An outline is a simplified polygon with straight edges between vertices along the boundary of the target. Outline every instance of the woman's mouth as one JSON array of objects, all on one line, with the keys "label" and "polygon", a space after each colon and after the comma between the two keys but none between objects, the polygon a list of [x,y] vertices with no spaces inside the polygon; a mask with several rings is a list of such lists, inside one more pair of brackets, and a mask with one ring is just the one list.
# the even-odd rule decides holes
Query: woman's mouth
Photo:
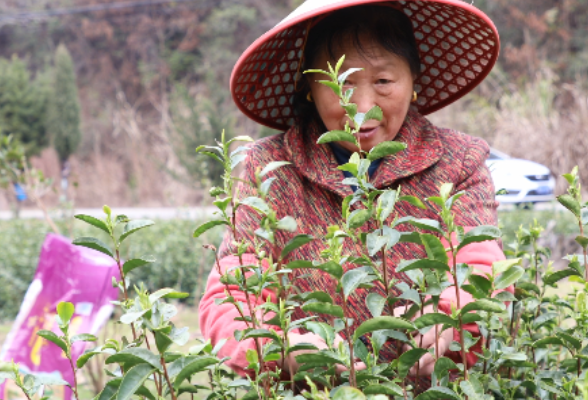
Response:
[{"label": "woman's mouth", "polygon": [[377,125],[376,127],[366,128],[361,128],[358,133],[358,136],[360,140],[368,140],[372,138],[376,133],[379,127]]}]

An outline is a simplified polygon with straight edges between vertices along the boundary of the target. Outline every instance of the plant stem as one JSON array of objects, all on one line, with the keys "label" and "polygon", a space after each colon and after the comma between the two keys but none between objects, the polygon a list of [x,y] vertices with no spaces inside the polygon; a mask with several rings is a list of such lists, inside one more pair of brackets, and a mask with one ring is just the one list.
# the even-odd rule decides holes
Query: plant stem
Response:
[{"label": "plant stem", "polygon": [[349,346],[350,356],[350,367],[349,384],[353,387],[357,387],[355,375],[356,375],[355,370],[355,363],[353,343],[352,337],[348,321],[348,310],[344,293],[341,287],[341,293],[343,300],[342,304],[343,308],[346,337]]},{"label": "plant stem", "polygon": [[[115,256],[116,254],[116,259],[115,259],[118,267],[122,282],[123,286],[123,291],[125,299],[125,301],[128,301],[129,299],[125,277],[122,266],[118,246],[116,246],[116,241],[113,236],[112,238],[115,245],[116,251]],[[137,339],[136,329],[135,331],[134,323],[130,324],[132,331],[134,341],[135,340]]]},{"label": "plant stem", "polygon": [[177,398],[168,374],[166,364],[163,355],[160,355],[160,361],[163,368],[164,376],[166,380],[170,393],[172,397],[172,400],[177,400]]},{"label": "plant stem", "polygon": [[[157,376],[157,372],[154,372],[153,375],[154,382],[159,396],[163,395],[162,394],[162,389],[160,385],[158,383]],[[145,342],[148,349],[151,350],[150,344],[148,338],[146,334],[145,337]]]},{"label": "plant stem", "polygon": [[[451,239],[451,235],[449,235],[448,242],[450,245],[453,261],[453,277],[455,286],[456,298],[456,305],[458,310],[461,310],[460,294],[460,290],[458,285],[457,268],[457,252],[455,249]],[[464,380],[468,380],[467,361],[463,324],[463,320],[460,312],[459,319],[459,333],[461,352],[462,360],[464,371]]]},{"label": "plant stem", "polygon": [[[488,337],[486,340],[486,349],[489,350],[490,342],[492,338],[492,335],[489,329],[488,331]],[[487,374],[487,358],[484,359],[483,368],[483,373],[484,375]]]},{"label": "plant stem", "polygon": [[73,360],[71,356],[71,345],[69,342],[69,337],[67,337],[67,346],[68,348],[67,357],[70,363],[71,368],[73,373],[74,384],[72,388],[71,388],[73,391],[76,399],[79,399],[78,390],[77,375],[77,371],[74,365]]},{"label": "plant stem", "polygon": [[[584,265],[585,273],[585,281],[588,281],[588,248],[583,246]],[[584,230],[581,219],[579,222],[580,234],[582,236],[584,236]]]}]

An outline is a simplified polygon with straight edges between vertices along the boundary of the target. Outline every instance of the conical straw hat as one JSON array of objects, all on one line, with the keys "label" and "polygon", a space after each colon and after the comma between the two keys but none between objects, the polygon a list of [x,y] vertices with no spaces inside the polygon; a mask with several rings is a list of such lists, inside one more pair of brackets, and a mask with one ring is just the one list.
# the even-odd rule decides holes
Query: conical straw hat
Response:
[{"label": "conical straw hat", "polygon": [[419,98],[414,105],[421,114],[432,113],[459,99],[479,84],[493,68],[499,53],[499,36],[493,23],[485,14],[473,6],[460,0],[409,0],[393,1],[371,0],[307,0],[282,21],[255,41],[241,56],[234,67],[231,78],[231,90],[234,100],[243,113],[255,121],[275,129],[285,130],[294,124],[294,113],[292,107],[297,80],[301,78],[300,63],[308,29],[317,18],[339,9],[359,5],[387,3],[404,12],[411,19],[421,61],[421,73],[414,86]]}]

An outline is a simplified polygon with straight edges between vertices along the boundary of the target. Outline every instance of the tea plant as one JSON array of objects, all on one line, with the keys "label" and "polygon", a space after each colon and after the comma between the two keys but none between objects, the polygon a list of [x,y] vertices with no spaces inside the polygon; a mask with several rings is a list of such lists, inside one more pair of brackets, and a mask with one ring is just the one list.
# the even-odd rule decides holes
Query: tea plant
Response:
[{"label": "tea plant", "polygon": [[[459,252],[469,244],[499,239],[502,233],[495,226],[479,226],[468,231],[456,223],[454,205],[464,193],[455,191],[451,183],[440,186],[438,195],[423,199],[402,195],[402,188],[378,190],[369,182],[368,169],[373,161],[405,149],[403,143],[385,142],[365,153],[355,135],[366,120],[383,118],[378,107],[361,114],[350,100],[354,89],[344,90],[345,78],[356,69],[340,73],[342,58],[333,69],[308,71],[329,77],[322,82],[336,93],[351,122],[343,131],[326,132],[317,142],[351,141],[358,149],[340,169],[353,175],[343,181],[356,190],[342,201],[341,225],[330,227],[322,238],[298,233],[296,220],[289,216],[279,219],[272,205],[272,172],[289,164],[278,160],[254,172],[253,182],[241,182],[232,172],[246,158],[247,146],[235,147],[234,143],[251,139],[240,137],[196,149],[223,164],[223,186],[210,189],[217,211],[216,218],[196,227],[195,238],[216,226],[227,226],[239,265],[225,270],[217,255],[214,267],[222,277],[226,296],[216,303],[234,305],[244,329],[234,332],[235,341],[253,340],[255,346],[246,353],[248,375],[239,378],[222,367],[228,359],[217,357],[224,343],[201,343],[182,353],[171,347],[188,343],[188,332],[173,325],[174,306],[161,301],[166,298],[180,298],[187,295],[167,288],[151,293],[135,284],[132,298],[129,272],[153,261],[147,257],[122,262],[120,244],[135,232],[151,225],[152,221],[130,221],[124,216],[116,216],[105,206],[105,219],[76,216],[108,234],[112,245],[87,236],[73,242],[103,252],[116,260],[121,275],[114,283],[122,293],[120,322],[130,326],[133,337],[109,340],[81,356],[72,367],[75,372],[96,354],[106,354],[107,372],[111,378],[97,399],[128,399],[134,395],[151,399],[173,398],[203,392],[210,399],[319,399],[350,400],[395,398],[424,400],[443,399],[575,399],[587,397],[586,362],[588,358],[588,306],[586,272],[588,239],[583,229],[588,223],[588,203],[583,202],[577,170],[566,176],[571,188],[557,199],[575,215],[580,232],[576,239],[583,253],[567,256],[568,267],[555,271],[548,250],[540,246],[541,226],[519,227],[515,242],[504,244],[509,260],[495,262],[489,274],[457,261]],[[295,270],[319,270],[333,278],[336,288],[334,297],[324,291],[302,292],[296,287]],[[402,261],[395,269],[408,277],[402,281],[390,278],[386,254],[402,243],[421,244],[427,257]],[[365,305],[373,317],[355,325],[346,301],[357,289],[370,289]],[[237,214],[243,206],[260,217],[253,244],[238,235]],[[321,241],[324,247],[319,260],[290,260],[289,254],[312,241]],[[436,211],[438,219],[424,219],[400,215],[396,206],[401,202]],[[63,336],[42,332],[63,349],[66,355],[75,338],[67,336],[66,316],[60,313]],[[439,310],[441,295],[446,290],[455,291],[456,303],[447,314]],[[440,339],[458,337],[448,348],[460,354],[458,363],[440,352]],[[301,328],[323,339],[324,347],[294,339]],[[422,361],[434,363],[430,384],[423,382]],[[555,291],[566,277],[575,287],[561,298]],[[194,374],[207,372],[208,386],[192,384]],[[381,358],[382,348],[391,342],[396,352],[392,359]],[[344,252],[345,240],[360,245],[359,255]],[[275,292],[275,301],[259,302],[263,291]],[[295,235],[282,246],[278,239],[283,231]],[[242,196],[236,182],[250,186],[249,196]],[[424,336],[431,333],[435,345],[424,349]],[[469,352],[479,357],[474,367],[467,364]],[[299,320],[293,316],[299,308],[308,314]],[[366,231],[366,222],[373,220],[377,229]],[[409,224],[414,230],[402,233],[398,227]],[[474,299],[466,303],[462,294],[467,292]],[[210,244],[205,248],[216,253]]]}]

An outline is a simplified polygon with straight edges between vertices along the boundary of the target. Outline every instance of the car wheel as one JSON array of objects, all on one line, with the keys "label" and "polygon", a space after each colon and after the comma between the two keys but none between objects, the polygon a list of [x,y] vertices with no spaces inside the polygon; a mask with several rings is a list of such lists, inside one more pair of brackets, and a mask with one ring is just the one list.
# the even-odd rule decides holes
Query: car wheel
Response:
[{"label": "car wheel", "polygon": [[533,202],[522,202],[520,203],[516,203],[515,205],[518,209],[525,210],[532,210],[534,207],[535,203]]}]

